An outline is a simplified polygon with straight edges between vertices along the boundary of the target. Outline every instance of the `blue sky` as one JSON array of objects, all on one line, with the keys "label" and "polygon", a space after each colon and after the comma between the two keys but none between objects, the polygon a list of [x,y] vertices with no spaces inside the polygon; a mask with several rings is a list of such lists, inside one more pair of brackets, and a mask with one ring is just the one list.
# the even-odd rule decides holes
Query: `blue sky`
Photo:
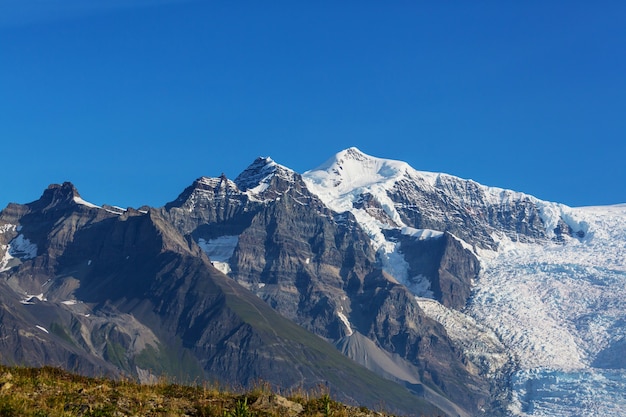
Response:
[{"label": "blue sky", "polygon": [[161,0],[4,0],[0,6],[0,131],[3,174],[0,178],[0,208],[10,201],[24,203],[37,199],[48,184],[72,180],[87,201],[125,206],[165,205],[200,175],[234,177],[258,156],[267,156],[299,172],[312,169],[342,149],[354,146],[371,155],[408,161],[415,169],[448,173],[489,185],[509,188],[573,206],[625,203],[626,193],[626,2],[528,1],[429,2],[321,1],[225,2]]}]

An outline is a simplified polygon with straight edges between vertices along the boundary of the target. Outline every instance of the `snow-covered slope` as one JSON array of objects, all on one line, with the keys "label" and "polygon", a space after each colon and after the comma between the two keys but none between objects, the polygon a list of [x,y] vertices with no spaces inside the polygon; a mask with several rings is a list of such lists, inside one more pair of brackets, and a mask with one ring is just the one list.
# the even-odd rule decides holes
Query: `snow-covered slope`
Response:
[{"label": "snow-covered slope", "polygon": [[[471,247],[497,250],[499,241],[505,239],[525,242],[546,241],[562,239],[564,235],[575,233],[584,236],[586,226],[577,222],[568,212],[568,207],[554,203],[546,203],[526,194],[498,188],[483,186],[471,180],[465,180],[445,174],[417,171],[404,162],[373,157],[363,153],[356,148],[350,148],[339,153],[318,168],[304,173],[303,177],[309,189],[320,197],[327,206],[338,212],[350,211],[369,235],[377,249],[385,270],[401,282],[407,284],[416,282],[416,277],[409,276],[407,263],[401,254],[397,240],[386,238],[385,231],[390,229],[411,230],[414,235],[422,230],[448,231]],[[417,295],[428,296],[427,288]]]},{"label": "snow-covered slope", "polygon": [[406,163],[372,157],[352,147],[337,154],[323,165],[302,175],[308,187],[332,209],[339,212],[350,211],[372,239],[385,270],[421,297],[432,296],[427,284],[416,286],[397,239],[390,238],[390,229],[420,237],[436,238],[439,234],[423,230],[452,233],[481,259],[481,273],[473,288],[473,294],[464,311],[453,311],[432,300],[417,298],[423,310],[446,327],[450,336],[475,364],[479,371],[501,385],[508,402],[505,406],[511,415],[572,416],[626,416],[626,277],[626,206],[575,208],[543,201],[522,193],[485,186],[448,175],[416,171]]},{"label": "snow-covered slope", "polygon": [[502,241],[498,253],[483,252],[483,270],[467,312],[477,320],[494,330],[517,360],[519,371],[512,376],[513,400],[510,411],[515,415],[566,416],[623,416],[626,411],[626,351],[624,344],[626,337],[626,205],[578,208],[571,210],[571,215],[588,228],[584,239],[568,239],[563,243],[528,244]]}]

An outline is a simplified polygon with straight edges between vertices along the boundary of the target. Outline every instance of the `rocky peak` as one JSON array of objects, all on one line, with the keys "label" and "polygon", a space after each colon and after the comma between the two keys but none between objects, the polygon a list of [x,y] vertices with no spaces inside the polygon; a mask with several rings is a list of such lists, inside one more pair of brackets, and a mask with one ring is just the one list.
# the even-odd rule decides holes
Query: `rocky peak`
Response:
[{"label": "rocky peak", "polygon": [[40,199],[28,205],[35,211],[48,211],[48,210],[65,208],[78,205],[82,205],[90,207],[98,207],[83,200],[74,185],[70,182],[65,182],[62,184],[53,184],[49,185],[40,198]]},{"label": "rocky peak", "polygon": [[174,207],[186,207],[191,210],[195,208],[199,202],[206,200],[224,199],[227,196],[242,194],[234,181],[230,180],[222,173],[218,178],[203,176],[197,179],[178,196],[176,200],[166,204],[165,208],[169,210]]},{"label": "rocky peak", "polygon": [[277,180],[281,182],[285,181],[290,182],[294,180],[296,173],[290,169],[278,164],[269,157],[259,157],[234,180],[241,191],[248,191],[254,194],[260,194],[264,192],[269,188],[271,184]]},{"label": "rocky peak", "polygon": [[217,192],[221,191],[234,190],[238,189],[237,185],[233,181],[228,179],[225,174],[222,173],[218,178],[211,177],[207,177],[203,176],[195,180],[192,186],[194,190],[201,190]]}]

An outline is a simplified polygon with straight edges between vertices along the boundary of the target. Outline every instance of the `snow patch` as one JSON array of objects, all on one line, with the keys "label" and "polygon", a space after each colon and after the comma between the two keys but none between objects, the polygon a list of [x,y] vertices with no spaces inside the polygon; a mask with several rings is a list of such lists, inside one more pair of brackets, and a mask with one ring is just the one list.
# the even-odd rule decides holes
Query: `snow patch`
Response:
[{"label": "snow patch", "polygon": [[40,330],[48,334],[49,334],[49,331],[45,328],[39,325],[36,325],[35,327]]},{"label": "snow patch", "polygon": [[11,267],[10,262],[13,258],[10,253],[8,249],[9,249],[9,245],[1,245],[1,250],[5,253],[0,261],[0,272],[8,271]]},{"label": "snow patch", "polygon": [[11,224],[3,224],[5,225],[0,225],[0,234],[5,233],[10,231],[14,231],[16,230],[18,226]]},{"label": "snow patch", "polygon": [[418,275],[405,282],[404,284],[411,292],[413,294],[417,297],[432,299],[434,299],[434,293],[431,289],[431,282],[426,276],[422,275]]},{"label": "snow patch", "polygon": [[410,227],[406,226],[401,229],[401,233],[404,235],[410,236],[418,240],[422,240],[433,239],[443,237],[444,233],[439,231],[427,229],[417,229]]},{"label": "snow patch", "polygon": [[14,266],[14,262],[10,262],[14,259],[25,260],[36,258],[37,254],[37,245],[33,243],[22,234],[20,234],[12,240],[8,245],[2,245],[2,249],[4,250],[4,254],[2,260],[0,260],[0,273],[8,270]]},{"label": "snow patch", "polygon": [[80,205],[82,205],[93,208],[101,208],[101,207],[86,201],[80,197],[76,196],[74,196],[73,199],[74,202]]},{"label": "snow patch", "polygon": [[31,243],[29,239],[25,238],[23,234],[20,234],[9,243],[9,251],[12,256],[18,258],[25,260],[35,258],[37,255],[37,244]]},{"label": "snow patch", "polygon": [[41,294],[34,295],[26,294],[24,299],[23,299],[19,302],[26,305],[30,305],[35,304],[34,300],[39,300],[37,301],[43,302],[47,301],[43,293],[39,293]]},{"label": "snow patch", "polygon": [[266,191],[270,185],[272,180],[276,175],[289,181],[294,181],[295,172],[288,168],[277,163],[268,157],[259,157],[250,166],[235,179],[235,183],[239,189],[244,190],[252,200],[259,201],[256,197]]},{"label": "snow patch", "polygon": [[346,328],[346,336],[350,336],[354,333],[353,332],[351,324],[348,319],[341,311],[337,311],[337,314],[339,318],[342,322]]},{"label": "snow patch", "polygon": [[213,261],[212,264],[215,268],[224,274],[228,275],[232,270],[229,264],[226,262]]}]

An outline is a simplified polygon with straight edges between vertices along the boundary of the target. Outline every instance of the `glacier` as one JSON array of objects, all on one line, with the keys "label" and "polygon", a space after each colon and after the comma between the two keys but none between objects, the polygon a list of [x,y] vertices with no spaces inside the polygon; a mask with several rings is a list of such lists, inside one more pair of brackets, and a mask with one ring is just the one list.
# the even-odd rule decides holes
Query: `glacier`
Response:
[{"label": "glacier", "polygon": [[[425,313],[442,324],[451,338],[476,366],[477,371],[495,380],[499,378],[507,416],[585,416],[620,417],[626,415],[626,250],[626,205],[572,208],[561,204],[543,201],[527,194],[483,185],[444,174],[417,171],[404,162],[371,157],[352,147],[339,153],[319,167],[303,174],[307,187],[329,207],[339,213],[350,211],[373,241],[384,270],[414,293],[419,304]],[[457,210],[456,215],[469,215],[481,221],[489,206],[505,210],[518,203],[536,208],[544,231],[529,237],[487,225],[490,241],[467,242],[455,235],[481,262],[481,272],[473,284],[471,297],[463,311],[450,310],[433,299],[425,283],[416,288],[408,277],[408,265],[401,252],[398,243],[386,237],[385,230],[395,229],[418,238],[436,238],[443,230],[428,231],[412,228],[398,212],[403,203],[393,200],[394,191],[401,183],[449,199]],[[376,204],[363,204],[363,198],[368,198]],[[562,229],[569,229],[571,233],[557,234]]]},{"label": "glacier", "polygon": [[563,243],[526,244],[502,240],[498,253],[481,253],[483,268],[466,313],[493,330],[514,356],[519,368],[511,377],[512,402],[508,411],[514,416],[597,416],[612,417],[623,416],[626,411],[626,359],[621,350],[622,357],[599,361],[626,337],[626,205],[573,208],[569,211],[572,217],[588,227],[584,238],[571,238]]}]

